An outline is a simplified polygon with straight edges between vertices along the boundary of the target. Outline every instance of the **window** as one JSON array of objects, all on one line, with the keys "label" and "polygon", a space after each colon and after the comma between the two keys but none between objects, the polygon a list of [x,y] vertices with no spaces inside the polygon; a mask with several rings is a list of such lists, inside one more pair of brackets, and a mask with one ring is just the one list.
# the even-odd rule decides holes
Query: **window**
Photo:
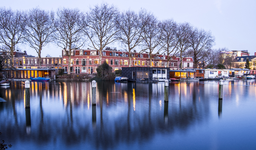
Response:
[{"label": "window", "polygon": [[87,55],[87,52],[84,52],[84,55]]},{"label": "window", "polygon": [[109,56],[112,56],[112,53],[110,51]]},{"label": "window", "polygon": [[156,70],[152,70],[152,73],[155,74],[156,74],[157,71]]},{"label": "window", "polygon": [[113,60],[111,58],[111,65],[113,65]]},{"label": "window", "polygon": [[94,59],[94,64],[99,64],[99,60],[98,59]]},{"label": "window", "polygon": [[[28,66],[30,64],[30,60],[28,59],[27,58],[28,64],[27,62]],[[47,62],[48,62],[48,61],[47,60]]]},{"label": "window", "polygon": [[165,74],[165,70],[162,70],[162,74]]},{"label": "window", "polygon": [[106,52],[102,52],[104,53],[101,55],[106,56]]},{"label": "window", "polygon": [[142,61],[142,66],[145,66],[145,61]]},{"label": "window", "polygon": [[47,59],[47,64],[49,64],[49,59]]},{"label": "window", "polygon": [[80,60],[76,59],[76,65],[79,65],[79,61]]},{"label": "window", "polygon": [[90,58],[89,60],[89,65],[91,65],[92,64],[92,60]]},{"label": "window", "polygon": [[63,63],[66,64],[66,59],[63,59]]},{"label": "window", "polygon": [[82,71],[80,72],[86,73],[86,67],[82,67]]},{"label": "window", "polygon": [[90,55],[91,54],[92,55],[96,55],[96,51],[91,51]]},{"label": "window", "polygon": [[59,59],[59,64],[61,64],[61,59]]},{"label": "window", "polygon": [[75,73],[78,74],[80,73],[80,67],[76,67],[75,69]]},{"label": "window", "polygon": [[115,65],[118,65],[118,60],[115,60]]},{"label": "window", "polygon": [[161,70],[157,70],[157,74],[160,74],[161,72]]},{"label": "window", "polygon": [[83,51],[81,49],[80,54],[81,55],[83,55]]},{"label": "window", "polygon": [[135,59],[134,61],[134,65],[137,65],[137,61]]},{"label": "window", "polygon": [[140,67],[140,61],[139,59],[138,64]]},{"label": "window", "polygon": [[51,58],[52,62],[51,60],[51,64],[54,64],[54,62],[53,58]]},{"label": "window", "polygon": [[71,58],[71,63],[69,64],[74,64],[73,58],[72,60]]},{"label": "window", "polygon": [[86,64],[86,60],[84,58],[82,61],[82,66],[85,66]]},{"label": "window", "polygon": [[108,65],[108,59],[105,60]]},{"label": "window", "polygon": [[124,65],[128,65],[128,60],[124,60]]},{"label": "window", "polygon": [[[45,64],[45,59],[43,59],[43,64]],[[25,58],[24,60],[24,65],[25,63]]]},{"label": "window", "polygon": [[120,60],[120,65],[123,65],[123,60]]},{"label": "window", "polygon": [[180,72],[175,72],[175,77],[180,77]]}]

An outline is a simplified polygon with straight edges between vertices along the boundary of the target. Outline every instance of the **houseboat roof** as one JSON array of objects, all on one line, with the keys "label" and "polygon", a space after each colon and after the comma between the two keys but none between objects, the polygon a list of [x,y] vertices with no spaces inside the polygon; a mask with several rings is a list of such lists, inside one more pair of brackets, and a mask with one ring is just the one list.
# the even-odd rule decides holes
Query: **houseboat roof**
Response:
[{"label": "houseboat roof", "polygon": [[197,72],[193,69],[188,69],[186,70],[170,70],[170,72]]},{"label": "houseboat roof", "polygon": [[57,70],[54,68],[49,68],[51,69],[44,68],[30,69],[17,68],[15,69],[3,69],[6,70],[19,71],[17,70],[26,71],[33,71],[31,70],[36,71],[48,71]]}]

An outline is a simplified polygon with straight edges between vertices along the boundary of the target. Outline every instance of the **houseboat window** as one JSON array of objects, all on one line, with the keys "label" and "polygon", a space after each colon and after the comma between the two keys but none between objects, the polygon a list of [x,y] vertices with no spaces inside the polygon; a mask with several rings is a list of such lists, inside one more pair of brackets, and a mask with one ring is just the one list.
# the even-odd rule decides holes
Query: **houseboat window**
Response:
[{"label": "houseboat window", "polygon": [[181,72],[181,78],[186,78],[186,72]]},{"label": "houseboat window", "polygon": [[156,70],[152,70],[153,75],[154,74],[157,74],[157,71]]},{"label": "houseboat window", "polygon": [[180,77],[180,72],[175,72],[175,77]]},{"label": "houseboat window", "polygon": [[190,78],[194,78],[194,73],[190,73]]}]

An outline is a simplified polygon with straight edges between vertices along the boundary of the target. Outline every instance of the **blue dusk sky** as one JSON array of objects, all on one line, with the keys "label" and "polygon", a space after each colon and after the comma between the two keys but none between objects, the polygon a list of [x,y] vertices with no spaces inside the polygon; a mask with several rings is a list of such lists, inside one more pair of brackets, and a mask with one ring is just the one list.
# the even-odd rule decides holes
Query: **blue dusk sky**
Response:
[{"label": "blue dusk sky", "polygon": [[[13,10],[29,10],[33,8],[40,8],[40,9],[56,11],[60,8],[76,8],[84,12],[89,11],[90,8],[103,3],[107,3],[116,7],[120,11],[132,10],[138,13],[142,8],[154,14],[159,21],[163,20],[172,19],[178,23],[188,22],[194,27],[211,32],[215,39],[214,49],[222,48],[226,48],[230,50],[248,50],[252,56],[256,50],[254,45],[256,40],[255,36],[256,34],[256,0],[177,0],[155,0],[157,1],[149,0],[104,0],[106,1],[98,0],[23,0],[1,0],[0,5],[1,7],[10,8]],[[53,44],[43,47],[42,56],[46,56],[48,54],[51,56],[61,56],[61,49]],[[22,50],[27,50],[28,53],[36,56],[36,52],[28,47],[23,45],[17,46]],[[122,47],[117,46],[120,50]]]}]

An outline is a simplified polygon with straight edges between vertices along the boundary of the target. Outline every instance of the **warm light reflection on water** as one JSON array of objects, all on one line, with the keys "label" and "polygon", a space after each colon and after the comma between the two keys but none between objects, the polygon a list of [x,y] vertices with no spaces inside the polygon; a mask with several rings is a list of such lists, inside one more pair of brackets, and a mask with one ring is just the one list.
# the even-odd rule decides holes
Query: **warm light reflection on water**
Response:
[{"label": "warm light reflection on water", "polygon": [[[221,149],[255,149],[254,136],[256,134],[255,107],[256,85],[254,80],[252,81],[242,81],[224,82],[223,87],[223,100],[219,102],[219,86],[218,81],[194,82],[173,82],[169,84],[168,93],[169,102],[164,102],[164,83],[158,83],[145,84],[135,83],[98,82],[96,90],[96,106],[92,106],[92,96],[91,83],[87,82],[31,82],[30,94],[29,101],[26,100],[27,96],[24,86],[21,82],[16,82],[12,84],[11,88],[1,88],[0,92],[0,96],[8,102],[0,104],[0,131],[2,134],[0,138],[13,145],[12,149],[18,149],[22,147],[26,149],[71,149],[212,149],[212,142]],[[26,101],[30,104],[29,110],[26,107]]]}]

